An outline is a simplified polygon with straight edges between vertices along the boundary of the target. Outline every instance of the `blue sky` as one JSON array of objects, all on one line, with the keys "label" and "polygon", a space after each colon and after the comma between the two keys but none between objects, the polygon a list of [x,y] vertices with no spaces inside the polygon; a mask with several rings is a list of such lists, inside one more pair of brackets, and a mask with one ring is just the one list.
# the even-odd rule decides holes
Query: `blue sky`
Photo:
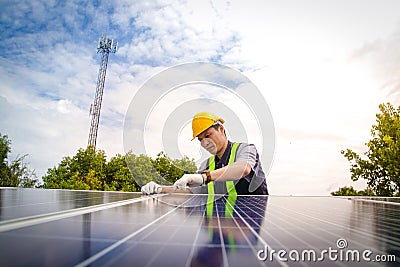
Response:
[{"label": "blue sky", "polygon": [[[271,192],[277,194],[301,194],[324,195],[344,184],[351,185],[347,162],[340,154],[340,149],[351,148],[362,153],[380,103],[389,101],[396,105],[400,105],[400,2],[395,1],[258,1],[40,1],[4,1],[0,2],[0,75],[2,82],[0,86],[0,132],[9,136],[12,141],[13,156],[29,153],[28,161],[40,176],[59,162],[63,156],[72,155],[80,148],[86,146],[90,123],[89,108],[94,96],[100,56],[95,52],[99,35],[107,34],[119,42],[119,52],[110,55],[97,146],[105,150],[108,156],[123,152],[123,123],[130,101],[143,83],[157,73],[177,64],[195,61],[209,61],[226,65],[239,70],[257,85],[270,107],[276,127],[276,147],[274,164],[268,178]],[[175,105],[179,106],[183,100],[176,96]],[[181,151],[191,151],[191,143]],[[362,189],[363,183],[355,184]]]}]

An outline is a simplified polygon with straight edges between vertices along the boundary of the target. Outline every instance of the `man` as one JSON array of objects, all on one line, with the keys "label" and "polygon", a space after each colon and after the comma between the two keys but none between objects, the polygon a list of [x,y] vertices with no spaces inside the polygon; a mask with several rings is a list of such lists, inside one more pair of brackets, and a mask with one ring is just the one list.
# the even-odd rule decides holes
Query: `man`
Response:
[{"label": "man", "polygon": [[194,115],[192,122],[193,139],[197,138],[200,142],[202,147],[206,149],[212,156],[202,163],[196,174],[186,174],[174,183],[173,188],[163,187],[153,182],[151,182],[142,187],[141,191],[145,194],[177,192],[218,194],[249,195],[267,195],[268,193],[265,175],[261,165],[259,155],[254,145],[245,143],[233,143],[227,139],[224,126],[223,127],[224,120],[214,114],[207,112],[202,112]]}]

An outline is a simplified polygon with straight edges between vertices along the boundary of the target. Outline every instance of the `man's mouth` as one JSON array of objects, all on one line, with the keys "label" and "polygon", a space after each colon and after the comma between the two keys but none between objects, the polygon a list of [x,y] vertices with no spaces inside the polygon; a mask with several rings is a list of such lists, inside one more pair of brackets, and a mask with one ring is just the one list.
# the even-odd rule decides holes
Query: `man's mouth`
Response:
[{"label": "man's mouth", "polygon": [[215,146],[211,145],[208,146],[204,148],[206,149],[206,150],[212,154],[215,152]]}]

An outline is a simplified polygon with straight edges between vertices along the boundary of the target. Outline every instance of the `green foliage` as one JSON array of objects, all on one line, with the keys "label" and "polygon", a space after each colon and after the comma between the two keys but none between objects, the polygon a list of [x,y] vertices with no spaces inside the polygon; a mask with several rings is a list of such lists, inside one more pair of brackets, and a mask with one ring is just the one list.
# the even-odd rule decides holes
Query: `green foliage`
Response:
[{"label": "green foliage", "polygon": [[5,182],[6,184],[5,180],[6,178],[7,180],[10,175],[10,170],[8,164],[8,152],[9,154],[11,149],[10,144],[10,142],[7,135],[4,135],[4,136],[0,134],[0,161],[1,159],[0,166],[0,173],[1,185],[6,187]]},{"label": "green foliage", "polygon": [[106,157],[104,151],[100,150],[96,150],[91,147],[84,149],[79,149],[76,155],[72,157],[64,157],[58,167],[48,169],[47,174],[43,176],[44,188],[59,188],[70,189],[93,190],[103,190],[104,186],[106,162]]},{"label": "green foliage", "polygon": [[341,188],[340,187],[338,191],[332,192],[331,191],[331,195],[336,196],[375,196],[374,192],[370,189],[367,188],[367,189],[359,191],[355,190],[352,186],[349,187],[345,186]]},{"label": "green foliage", "polygon": [[368,151],[364,153],[366,159],[360,158],[362,157],[350,149],[340,151],[351,163],[351,180],[356,181],[360,178],[368,180],[368,186],[376,196],[400,196],[400,110],[400,106],[396,109],[389,103],[379,105],[381,113],[376,115],[376,124],[372,126],[371,132],[372,138],[367,144]]},{"label": "green foliage", "polygon": [[195,172],[196,168],[193,160],[190,160],[186,157],[180,160],[172,160],[163,153],[159,153],[155,160],[145,155],[136,156],[131,151],[123,155],[118,154],[112,158],[107,163],[104,151],[100,150],[96,151],[91,147],[84,149],[80,149],[74,157],[64,157],[58,166],[48,170],[46,175],[43,178],[45,188],[58,188],[75,189],[98,190],[127,191],[139,191],[141,186],[151,181],[161,184],[172,183],[182,176],[184,173]]},{"label": "green foliage", "polygon": [[120,191],[138,191],[139,187],[135,181],[133,176],[131,174],[129,169],[127,165],[126,158],[133,154],[129,152],[124,156],[118,154],[110,160],[110,162],[106,165],[105,180],[105,190]]},{"label": "green foliage", "polygon": [[0,167],[0,186],[9,187],[39,187],[38,180],[33,170],[28,169],[27,165],[24,161],[27,155],[19,156],[14,160],[10,162],[8,160],[8,155],[11,151],[11,141],[9,140],[7,134],[3,136],[0,132],[0,160],[1,158]]},{"label": "green foliage", "polygon": [[149,157],[145,155],[141,154],[142,155],[136,156],[130,152],[126,154],[126,161],[129,168],[136,182],[141,186],[151,181],[161,184],[165,184],[162,178],[153,165],[153,160]]},{"label": "green foliage", "polygon": [[172,184],[184,174],[189,173],[194,173],[197,169],[195,165],[193,160],[190,160],[186,155],[183,159],[177,160],[179,159],[171,160],[164,152],[160,152],[155,160],[153,160],[153,165],[159,174],[168,182]]}]

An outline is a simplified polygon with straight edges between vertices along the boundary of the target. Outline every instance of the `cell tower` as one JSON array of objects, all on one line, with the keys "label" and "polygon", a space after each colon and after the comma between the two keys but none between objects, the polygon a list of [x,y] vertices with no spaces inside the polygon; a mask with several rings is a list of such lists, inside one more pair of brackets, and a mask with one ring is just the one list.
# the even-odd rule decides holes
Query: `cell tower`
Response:
[{"label": "cell tower", "polygon": [[97,53],[101,53],[101,61],[98,76],[95,96],[94,101],[90,108],[91,123],[89,137],[88,142],[88,146],[93,146],[93,148],[96,148],[96,144],[98,128],[99,123],[101,106],[107,68],[109,53],[115,53],[118,48],[118,42],[114,43],[114,39],[109,39],[107,35],[105,37],[103,36],[100,37],[98,42]]}]

